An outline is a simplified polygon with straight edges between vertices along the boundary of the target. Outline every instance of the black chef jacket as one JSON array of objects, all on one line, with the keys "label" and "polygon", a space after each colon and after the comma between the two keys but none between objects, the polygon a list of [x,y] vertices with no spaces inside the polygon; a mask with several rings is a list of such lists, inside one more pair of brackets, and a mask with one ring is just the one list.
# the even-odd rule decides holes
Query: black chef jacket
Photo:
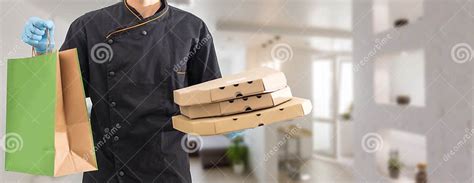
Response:
[{"label": "black chef jacket", "polygon": [[152,17],[144,18],[135,10],[124,2],[88,13],[75,20],[70,27],[61,50],[77,47],[86,95],[91,98],[93,105],[91,121],[99,171],[84,173],[83,182],[168,182],[172,183],[183,182],[191,182],[188,156],[180,144],[184,134],[173,129],[171,123],[171,117],[179,113],[179,108],[173,101],[173,90],[181,88],[217,78],[221,76],[212,39],[208,29],[201,19],[189,13],[170,6],[163,0],[161,9]]}]

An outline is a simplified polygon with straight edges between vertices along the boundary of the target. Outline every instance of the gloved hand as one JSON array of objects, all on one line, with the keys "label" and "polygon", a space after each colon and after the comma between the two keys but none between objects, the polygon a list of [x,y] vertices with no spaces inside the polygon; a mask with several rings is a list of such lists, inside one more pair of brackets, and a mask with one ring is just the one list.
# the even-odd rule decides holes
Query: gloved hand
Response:
[{"label": "gloved hand", "polygon": [[[44,20],[37,17],[31,17],[26,23],[24,30],[22,34],[22,41],[34,47],[37,53],[44,53],[48,51],[51,51],[54,47],[54,23],[50,20]],[[48,35],[46,34],[46,30],[48,30],[50,42],[48,47]]]},{"label": "gloved hand", "polygon": [[225,136],[231,140],[232,140],[238,137],[242,137],[244,135],[244,131],[242,130],[243,131],[238,131],[225,134]]}]

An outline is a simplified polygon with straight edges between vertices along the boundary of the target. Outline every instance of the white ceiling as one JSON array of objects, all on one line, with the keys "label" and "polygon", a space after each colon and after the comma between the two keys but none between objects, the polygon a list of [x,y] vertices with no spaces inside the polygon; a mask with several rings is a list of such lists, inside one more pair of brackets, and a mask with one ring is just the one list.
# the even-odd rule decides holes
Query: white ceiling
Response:
[{"label": "white ceiling", "polygon": [[315,42],[310,39],[326,36],[336,37],[340,36],[350,38],[351,27],[352,23],[352,7],[351,0],[193,0],[189,6],[183,6],[184,9],[194,13],[206,21],[207,24],[217,29],[215,37],[223,39],[221,42],[236,42],[241,41],[248,45],[259,46],[278,35],[286,42],[290,42],[296,45],[304,47],[310,46]]},{"label": "white ceiling", "polygon": [[351,1],[347,0],[195,0],[192,4],[190,10],[203,15],[207,18],[215,18],[221,21],[242,22],[251,22],[257,24],[266,25],[291,26],[312,26],[328,28],[337,28],[349,30],[351,27]]}]

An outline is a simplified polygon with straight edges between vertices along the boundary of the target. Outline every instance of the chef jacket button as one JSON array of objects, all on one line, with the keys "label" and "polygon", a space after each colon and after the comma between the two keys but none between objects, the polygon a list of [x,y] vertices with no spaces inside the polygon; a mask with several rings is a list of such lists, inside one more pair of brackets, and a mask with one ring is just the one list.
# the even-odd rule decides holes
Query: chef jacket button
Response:
[{"label": "chef jacket button", "polygon": [[144,36],[146,36],[147,35],[147,31],[144,30],[140,33]]},{"label": "chef jacket button", "polygon": [[125,175],[126,174],[122,171],[118,171],[120,172],[118,173],[120,177],[121,175],[121,177]]},{"label": "chef jacket button", "polygon": [[109,128],[105,128],[104,131],[105,133],[109,133]]},{"label": "chef jacket button", "polygon": [[115,72],[111,71],[107,74],[112,77],[115,76]]},{"label": "chef jacket button", "polygon": [[107,40],[108,45],[109,44],[113,44],[114,40],[112,39],[108,39],[110,40]]},{"label": "chef jacket button", "polygon": [[111,107],[115,107],[116,106],[116,102],[111,102],[110,105]]},{"label": "chef jacket button", "polygon": [[119,137],[118,136],[114,136],[114,141],[118,141],[119,139]]}]

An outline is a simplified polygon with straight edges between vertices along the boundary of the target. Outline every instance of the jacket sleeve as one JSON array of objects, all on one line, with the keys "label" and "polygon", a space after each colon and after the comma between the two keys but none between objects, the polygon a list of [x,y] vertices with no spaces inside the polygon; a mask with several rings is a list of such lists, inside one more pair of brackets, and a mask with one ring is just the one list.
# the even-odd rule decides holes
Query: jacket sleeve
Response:
[{"label": "jacket sleeve", "polygon": [[191,51],[195,53],[190,58],[187,63],[188,83],[190,85],[194,85],[221,77],[221,74],[213,42],[213,39],[208,29],[203,22],[200,30],[200,34],[197,43]]},{"label": "jacket sleeve", "polygon": [[85,91],[86,97],[89,97],[89,61],[87,45],[87,40],[84,26],[79,19],[76,19],[70,26],[67,33],[65,40],[60,49],[60,51],[62,51],[70,49],[77,48],[78,55],[80,67],[82,75],[84,89]]}]

